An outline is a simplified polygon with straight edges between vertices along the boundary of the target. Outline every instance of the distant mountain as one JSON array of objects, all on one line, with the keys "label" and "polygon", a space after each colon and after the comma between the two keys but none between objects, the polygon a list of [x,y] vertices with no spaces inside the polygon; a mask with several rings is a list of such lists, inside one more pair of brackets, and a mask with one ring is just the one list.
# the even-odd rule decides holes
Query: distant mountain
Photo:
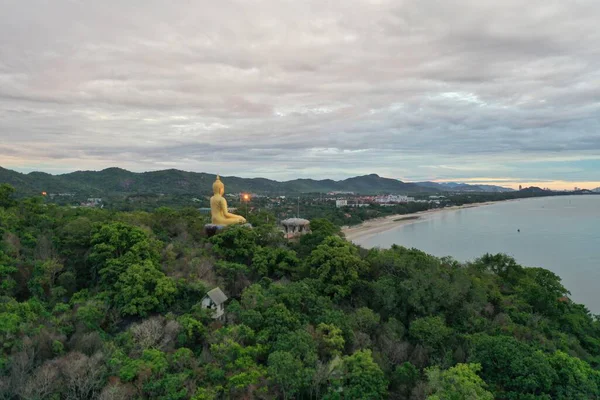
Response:
[{"label": "distant mountain", "polygon": [[591,191],[598,193],[600,193],[600,187],[596,188]]},{"label": "distant mountain", "polygon": [[464,183],[450,182],[444,182],[440,183],[427,181],[428,182],[417,182],[418,185],[431,189],[438,191],[446,191],[469,192],[509,192],[514,191],[513,189],[499,186],[489,185],[472,185]]},{"label": "distant mountain", "polygon": [[[59,175],[52,175],[40,172],[20,173],[0,167],[0,183],[10,183],[21,193],[26,194],[45,192],[52,193],[67,193],[84,194],[88,196],[98,196],[112,194],[155,193],[167,194],[210,193],[215,174],[189,172],[173,169],[140,173],[136,173],[118,168],[110,168],[99,171],[80,171]],[[431,192],[432,190],[413,183],[406,183],[396,179],[384,178],[374,174],[337,181],[325,180],[299,179],[283,182],[260,178],[223,177],[227,192],[234,193],[245,191],[260,193],[308,193],[342,191],[365,194],[388,193],[408,193]]]},{"label": "distant mountain", "polygon": [[539,187],[531,186],[532,187],[523,188],[521,191],[520,189],[520,193],[528,193],[537,194],[546,193],[550,193],[553,191],[549,190],[545,190]]}]

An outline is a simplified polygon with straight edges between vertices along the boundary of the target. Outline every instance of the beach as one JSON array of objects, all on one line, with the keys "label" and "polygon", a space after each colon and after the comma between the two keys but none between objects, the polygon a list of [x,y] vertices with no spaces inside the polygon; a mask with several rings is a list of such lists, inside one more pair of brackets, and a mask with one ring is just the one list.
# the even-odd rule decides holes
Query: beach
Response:
[{"label": "beach", "polygon": [[358,225],[342,227],[342,230],[347,240],[352,241],[363,239],[370,236],[393,229],[397,227],[422,221],[437,213],[463,209],[483,206],[498,203],[497,201],[486,202],[467,204],[463,205],[432,209],[420,212],[408,214],[399,214],[368,220]]}]

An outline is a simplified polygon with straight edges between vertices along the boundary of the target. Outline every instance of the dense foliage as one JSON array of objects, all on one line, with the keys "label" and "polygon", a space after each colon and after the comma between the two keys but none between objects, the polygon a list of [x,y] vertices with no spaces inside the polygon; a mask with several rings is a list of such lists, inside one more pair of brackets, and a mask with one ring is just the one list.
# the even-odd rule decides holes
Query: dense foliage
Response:
[{"label": "dense foliage", "polygon": [[[99,171],[80,171],[59,175],[52,175],[41,172],[35,172],[24,174],[0,167],[0,182],[5,182],[17,188],[19,192],[30,193],[39,193],[43,191],[50,193],[86,193],[91,196],[113,194],[161,194],[166,195],[202,193],[214,182],[216,175],[212,174],[191,172],[172,169],[139,173],[132,172],[119,168],[109,168]],[[338,181],[327,180],[298,179],[282,182],[261,178],[224,177],[229,193],[237,193],[243,191],[258,193],[280,194],[340,191],[348,191],[362,193],[434,192],[438,190],[420,186],[414,183],[405,183],[395,179],[386,178],[371,174]]]},{"label": "dense foliage", "polygon": [[[396,246],[388,250],[364,250],[342,239],[338,226],[327,220],[313,220],[313,232],[296,242],[287,242],[265,212],[249,214],[254,229],[233,226],[208,239],[202,230],[206,218],[193,209],[126,212],[54,206],[36,197],[15,201],[12,188],[0,185],[0,399],[293,399],[595,399],[600,398],[600,323],[582,306],[571,302],[557,275],[540,268],[524,268],[505,255],[486,255],[467,265],[448,258],[438,259],[419,251]],[[225,317],[218,321],[200,303],[208,289],[218,286],[228,295]]]}]

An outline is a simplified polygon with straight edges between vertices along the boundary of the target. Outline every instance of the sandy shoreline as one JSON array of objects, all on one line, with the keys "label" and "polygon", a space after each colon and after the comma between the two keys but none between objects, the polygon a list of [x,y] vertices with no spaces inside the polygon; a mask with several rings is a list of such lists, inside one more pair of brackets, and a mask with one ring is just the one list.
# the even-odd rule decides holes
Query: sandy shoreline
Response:
[{"label": "sandy shoreline", "polygon": [[[478,207],[498,203],[504,201],[491,201],[489,202],[475,203],[449,207],[433,209],[410,214],[399,214],[368,220],[358,225],[349,227],[343,227],[342,230],[347,240],[352,241],[360,240],[373,235],[396,228],[397,227],[422,221],[437,213],[462,209]],[[513,200],[504,200],[508,202]]]}]

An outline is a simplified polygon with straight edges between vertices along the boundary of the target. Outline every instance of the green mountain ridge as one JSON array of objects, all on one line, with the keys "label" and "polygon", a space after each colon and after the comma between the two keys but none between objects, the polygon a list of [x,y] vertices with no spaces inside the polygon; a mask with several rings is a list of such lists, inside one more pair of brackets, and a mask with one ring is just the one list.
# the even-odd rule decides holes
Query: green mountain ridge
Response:
[{"label": "green mountain ridge", "polygon": [[[119,168],[110,168],[99,171],[80,171],[58,175],[53,175],[41,172],[21,173],[0,167],[0,182],[12,184],[20,194],[38,193],[44,191],[50,193],[63,193],[67,192],[84,193],[91,196],[105,194],[157,193],[168,194],[209,193],[216,174],[190,172],[172,169],[139,173],[132,172]],[[434,190],[412,183],[406,183],[396,179],[386,178],[373,174],[336,181],[329,179],[322,180],[302,179],[281,182],[263,178],[243,178],[232,176],[222,176],[228,193],[234,193],[245,191],[276,194],[345,191],[364,194],[383,193],[409,193],[430,192]]]}]

